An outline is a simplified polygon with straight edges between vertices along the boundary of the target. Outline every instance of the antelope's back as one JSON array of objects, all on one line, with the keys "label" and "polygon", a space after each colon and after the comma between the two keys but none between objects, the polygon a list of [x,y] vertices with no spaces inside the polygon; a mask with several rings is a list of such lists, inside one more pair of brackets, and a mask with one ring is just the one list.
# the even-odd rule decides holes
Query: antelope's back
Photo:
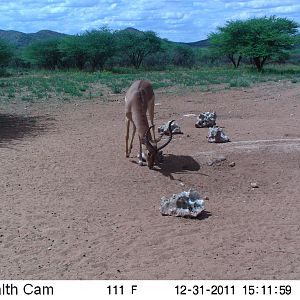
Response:
[{"label": "antelope's back", "polygon": [[132,106],[134,106],[135,110],[139,110],[144,113],[147,111],[147,105],[148,101],[154,97],[154,94],[152,86],[150,82],[143,80],[139,80],[134,82],[133,83],[130,87],[126,93],[125,100],[125,106],[126,112],[132,112]]}]

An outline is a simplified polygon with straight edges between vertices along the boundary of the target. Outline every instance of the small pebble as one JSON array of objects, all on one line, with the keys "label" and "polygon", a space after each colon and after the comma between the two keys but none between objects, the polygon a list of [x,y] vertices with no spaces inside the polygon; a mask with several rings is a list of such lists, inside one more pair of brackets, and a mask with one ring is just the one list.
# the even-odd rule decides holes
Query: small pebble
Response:
[{"label": "small pebble", "polygon": [[231,167],[235,167],[235,162],[232,162],[228,165]]},{"label": "small pebble", "polygon": [[252,188],[258,188],[258,184],[256,182],[252,182],[251,185]]}]

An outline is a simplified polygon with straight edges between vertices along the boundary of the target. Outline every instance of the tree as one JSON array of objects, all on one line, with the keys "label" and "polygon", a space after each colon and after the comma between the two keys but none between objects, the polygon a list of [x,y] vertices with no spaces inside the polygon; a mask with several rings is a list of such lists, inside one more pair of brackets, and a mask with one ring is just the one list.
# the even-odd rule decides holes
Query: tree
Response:
[{"label": "tree", "polygon": [[220,53],[225,54],[231,60],[235,67],[238,67],[240,61],[243,56],[250,58],[254,63],[258,71],[262,71],[264,65],[267,60],[276,56],[281,56],[292,47],[295,41],[298,25],[296,22],[283,18],[278,18],[274,16],[270,17],[253,18],[243,21],[233,21],[227,22],[226,26],[218,28],[218,32],[214,33],[210,35],[210,40],[213,46],[218,49]]},{"label": "tree", "polygon": [[62,56],[62,61],[64,66],[71,67],[75,67],[81,70],[83,69],[87,60],[88,56],[88,48],[86,44],[82,35],[76,35],[74,36],[70,36],[63,39],[59,45],[59,50]]},{"label": "tree", "polygon": [[174,65],[180,66],[191,67],[195,62],[195,54],[192,48],[188,46],[180,45],[179,45],[175,47],[172,52],[172,61]]},{"label": "tree", "polygon": [[153,32],[149,31],[145,32],[124,30],[116,33],[117,45],[119,53],[125,55],[133,66],[138,69],[145,58],[149,55],[155,53],[159,51],[161,47],[161,42],[159,37]]},{"label": "tree", "polygon": [[226,26],[218,28],[218,32],[213,33],[209,36],[210,44],[211,42],[212,53],[218,54],[220,55],[224,55],[231,61],[235,68],[239,67],[242,57],[242,51],[241,47],[244,33],[245,33],[245,27],[243,21],[230,21],[226,23]]},{"label": "tree", "polygon": [[84,44],[85,42],[87,59],[90,64],[93,71],[97,68],[102,69],[105,63],[108,59],[114,55],[115,49],[115,44],[113,34],[110,30],[104,27],[103,29],[97,30],[88,31],[82,35]]},{"label": "tree", "polygon": [[258,71],[262,71],[265,62],[270,58],[284,56],[285,52],[291,49],[295,41],[298,25],[296,22],[283,18],[277,18],[274,16],[271,17],[255,18],[245,21],[245,25],[247,29],[244,36],[244,41],[242,51],[245,55],[252,59]]},{"label": "tree", "polygon": [[12,51],[12,46],[8,44],[8,43],[1,39],[0,40],[0,68],[7,66],[7,65],[12,57],[13,57],[14,53],[13,49]]},{"label": "tree", "polygon": [[24,57],[32,63],[36,64],[41,67],[48,69],[54,69],[58,67],[61,63],[61,54],[59,50],[59,47],[60,39],[51,39],[44,41],[36,42],[28,46],[25,50],[25,52]]}]

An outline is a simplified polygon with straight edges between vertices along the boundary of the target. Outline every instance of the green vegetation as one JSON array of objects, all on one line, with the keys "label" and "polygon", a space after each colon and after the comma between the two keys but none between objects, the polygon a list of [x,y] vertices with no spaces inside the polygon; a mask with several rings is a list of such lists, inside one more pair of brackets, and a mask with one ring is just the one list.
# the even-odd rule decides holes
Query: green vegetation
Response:
[{"label": "green vegetation", "polygon": [[128,62],[132,65],[137,69],[141,66],[141,64],[145,58],[151,54],[158,52],[161,48],[161,41],[154,32],[149,31],[145,32],[142,32],[130,30],[128,31],[120,31],[115,34],[116,38],[116,46],[117,44],[119,58],[124,55],[125,55],[128,60]]},{"label": "green vegetation", "polygon": [[297,32],[298,24],[294,21],[283,18],[273,17],[254,18],[243,21],[240,20],[227,22],[226,26],[218,28],[218,32],[211,34],[210,37],[213,49],[221,55],[226,55],[237,69],[243,56],[247,58],[256,66],[258,71],[262,71],[264,65],[267,60],[276,59],[276,60],[285,59],[288,57],[288,52],[297,41]]},{"label": "green vegetation", "polygon": [[50,101],[91,100],[98,100],[107,101],[108,98],[114,98],[113,94],[117,94],[124,93],[133,81],[139,79],[151,80],[155,89],[166,88],[166,91],[179,92],[188,90],[211,91],[222,89],[241,87],[245,88],[264,82],[273,81],[288,80],[293,83],[300,82],[300,66],[291,65],[279,66],[266,66],[264,73],[257,73],[253,68],[247,67],[236,69],[223,67],[189,68],[181,68],[175,67],[162,71],[148,71],[144,69],[137,70],[137,69],[120,68],[110,71],[87,72],[79,71],[59,71],[55,70],[41,71],[31,71],[24,74],[13,74],[8,78],[0,78],[0,102],[21,101],[31,102]]},{"label": "green vegetation", "polygon": [[[130,28],[124,30],[114,31],[106,27],[95,30],[87,31],[78,35],[56,35],[50,31],[42,31],[35,34],[31,43],[26,46],[16,48],[14,56],[7,53],[7,48],[1,38],[5,32],[0,32],[0,65],[3,61],[11,67],[26,67],[32,69],[67,70],[74,69],[92,72],[106,70],[114,70],[118,68],[131,68],[149,70],[166,70],[173,66],[195,68],[217,66],[228,66],[228,58],[236,69],[241,64],[256,67],[258,71],[262,71],[266,63],[295,63],[299,62],[299,36],[297,32],[298,25],[295,21],[274,17],[254,18],[246,20],[229,21],[224,27],[219,27],[217,32],[211,34],[206,41],[191,43],[177,43],[160,39],[154,32],[148,31],[143,32]],[[20,41],[20,34],[15,36],[15,42]],[[12,41],[12,32],[8,32]],[[4,59],[1,55],[5,52]]]},{"label": "green vegetation", "polygon": [[[105,27],[95,30],[87,31],[79,35],[57,35],[50,31],[38,32],[27,46],[15,47],[1,39],[0,33],[0,102],[22,101],[26,102],[49,101],[69,101],[73,99],[101,99],[105,101],[114,95],[124,93],[133,81],[139,79],[151,80],[155,89],[164,88],[173,92],[189,90],[211,91],[222,88],[248,88],[254,84],[269,81],[288,80],[293,83],[300,82],[300,40],[297,31],[298,24],[285,18],[266,17],[262,18],[254,18],[243,21],[230,21],[224,27],[220,27],[217,32],[210,35],[209,40],[187,44],[172,42],[160,39],[154,32],[144,32],[132,29],[113,31]],[[19,32],[15,37],[18,42],[22,36]],[[12,41],[14,32],[9,32]]]},{"label": "green vegetation", "polygon": [[[13,57],[14,53],[12,48],[10,44],[2,40],[0,40],[0,69],[3,69],[9,62],[12,57]],[[3,75],[6,73],[2,71]],[[1,76],[1,71],[0,74]]]}]

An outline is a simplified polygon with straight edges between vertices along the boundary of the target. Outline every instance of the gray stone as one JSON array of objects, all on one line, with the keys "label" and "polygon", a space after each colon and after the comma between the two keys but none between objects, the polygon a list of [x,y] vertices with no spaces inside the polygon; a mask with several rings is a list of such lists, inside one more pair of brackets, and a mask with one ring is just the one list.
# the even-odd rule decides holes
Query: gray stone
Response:
[{"label": "gray stone", "polygon": [[216,125],[216,120],[217,116],[215,112],[202,112],[204,113],[200,113],[200,115],[198,117],[197,123],[195,125],[196,128],[200,128],[211,127],[215,125]]},{"label": "gray stone", "polygon": [[220,157],[214,157],[209,160],[207,164],[210,166],[215,165],[221,165],[222,162],[226,160],[226,157],[222,156],[218,156]]},{"label": "gray stone", "polygon": [[[170,135],[169,129],[169,125],[171,121],[169,121],[165,123],[158,128],[158,132],[162,134],[169,135]],[[176,123],[174,122],[171,124],[171,128],[172,134],[182,134],[182,132],[180,126]]]},{"label": "gray stone", "polygon": [[251,182],[250,186],[253,188],[258,188],[259,187],[257,183],[255,182]]},{"label": "gray stone", "polygon": [[223,128],[217,127],[219,126],[215,126],[210,128],[209,129],[208,138],[208,142],[213,143],[225,143],[230,141],[228,137],[227,137],[223,131]]},{"label": "gray stone", "polygon": [[178,194],[174,194],[170,197],[162,197],[160,205],[160,211],[162,215],[166,215],[182,217],[190,217],[197,218],[204,209],[204,200],[200,198],[200,194],[196,191],[191,189],[191,190],[182,192]]}]

